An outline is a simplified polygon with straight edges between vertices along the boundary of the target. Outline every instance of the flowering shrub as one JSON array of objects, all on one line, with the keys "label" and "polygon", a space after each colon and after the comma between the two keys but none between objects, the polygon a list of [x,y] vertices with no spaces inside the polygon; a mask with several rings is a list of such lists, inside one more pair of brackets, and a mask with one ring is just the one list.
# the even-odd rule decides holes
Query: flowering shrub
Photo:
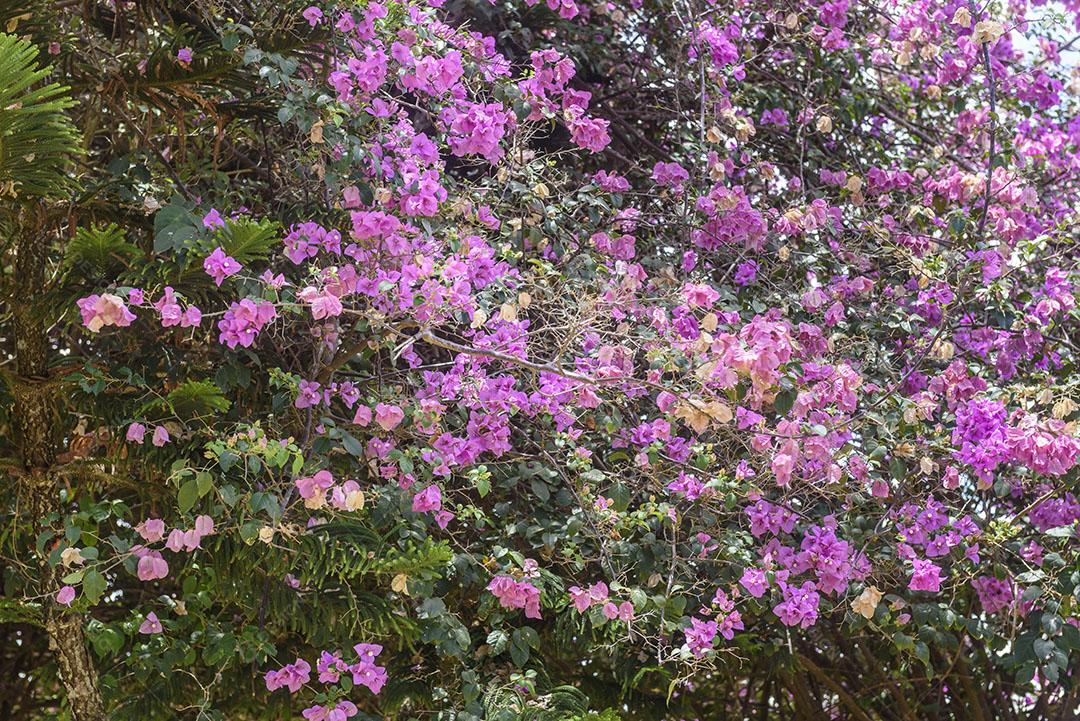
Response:
[{"label": "flowering shrub", "polygon": [[[219,80],[207,110],[188,109],[204,154],[175,169],[172,148],[155,146],[114,202],[128,209],[135,197],[150,220],[110,235],[86,213],[60,261],[65,309],[49,336],[63,372],[66,462],[81,468],[53,515],[20,543],[57,570],[34,601],[85,629],[96,699],[69,701],[74,718],[97,718],[359,718],[938,718],[1049,717],[1077,706],[1078,475],[1075,218],[1079,140],[1071,57],[1051,7],[903,1],[881,8],[838,0],[781,8],[774,3],[426,3],[368,1],[282,9],[289,40],[274,50],[257,37],[270,26],[220,15],[212,47],[172,47],[141,72],[203,73],[221,53],[276,115],[272,149],[253,127],[221,129],[245,90]],[[239,144],[236,175],[198,167],[224,143]],[[9,570],[8,587],[34,589],[25,573]]]}]

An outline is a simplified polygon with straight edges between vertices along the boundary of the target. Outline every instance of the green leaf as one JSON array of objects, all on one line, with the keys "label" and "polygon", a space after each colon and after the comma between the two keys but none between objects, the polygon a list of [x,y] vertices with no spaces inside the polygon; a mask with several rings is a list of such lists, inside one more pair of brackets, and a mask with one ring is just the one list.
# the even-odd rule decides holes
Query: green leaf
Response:
[{"label": "green leaf", "polygon": [[485,497],[490,493],[491,487],[491,480],[489,474],[478,474],[475,478],[475,486],[481,498]]},{"label": "green leaf", "polygon": [[218,665],[232,656],[235,652],[237,643],[235,636],[231,633],[226,633],[222,634],[217,634],[210,642],[203,654],[205,662],[210,665]]},{"label": "green leaf", "polygon": [[1041,626],[1044,632],[1049,636],[1054,636],[1062,629],[1063,623],[1061,617],[1051,613],[1044,613],[1041,617]]},{"label": "green leaf", "polygon": [[524,666],[528,661],[530,656],[529,645],[520,633],[521,629],[516,629],[512,636],[510,646],[510,654],[514,663],[519,666]]},{"label": "green leaf", "polygon": [[251,498],[250,505],[254,511],[265,511],[272,519],[276,520],[281,517],[281,506],[277,497],[273,494],[262,492],[255,492]]},{"label": "green leaf", "polygon": [[95,651],[99,657],[103,658],[111,654],[115,654],[123,648],[125,641],[124,635],[115,629],[110,627],[106,627],[90,634],[91,641]]},{"label": "green leaf", "polygon": [[203,230],[200,221],[191,211],[191,206],[177,195],[169,204],[161,208],[154,216],[154,244],[153,248],[156,253],[180,249],[189,240],[201,234]]},{"label": "green leaf", "polygon": [[792,408],[797,397],[797,391],[794,389],[789,389],[781,392],[777,395],[774,401],[774,407],[777,413],[781,415],[786,415]]},{"label": "green leaf", "polygon": [[629,505],[631,494],[630,488],[625,484],[621,482],[617,482],[608,490],[608,496],[612,499],[615,510],[622,512],[626,510]]},{"label": "green leaf", "polygon": [[85,574],[85,570],[80,569],[67,574],[62,577],[61,582],[68,585],[77,584],[81,582]]},{"label": "green leaf", "polygon": [[1019,686],[1025,686],[1031,683],[1034,677],[1036,670],[1036,664],[1029,663],[1020,667],[1016,672],[1015,681]]},{"label": "green leaf", "polygon": [[530,484],[533,492],[541,502],[547,502],[550,498],[550,490],[546,483],[538,478],[533,478]]},{"label": "green leaf", "polygon": [[197,480],[188,480],[180,487],[177,498],[179,509],[182,513],[188,513],[194,506],[200,497]]},{"label": "green leaf", "polygon": [[916,656],[927,668],[928,672],[932,672],[929,649],[928,645],[921,641],[919,641],[914,643],[913,651]]},{"label": "green leaf", "polygon": [[231,467],[239,460],[239,456],[235,453],[230,451],[222,451],[218,457],[218,464],[224,472],[228,472]]},{"label": "green leaf", "polygon": [[251,543],[255,541],[263,524],[257,521],[251,520],[253,521],[248,521],[241,526],[239,530],[241,538],[245,543]]},{"label": "green leaf", "polygon": [[96,604],[101,598],[108,585],[106,580],[102,574],[95,569],[90,569],[84,574],[82,584],[83,592],[85,596],[92,604]]},{"label": "green leaf", "polygon": [[508,635],[503,630],[494,630],[488,634],[486,641],[491,648],[491,653],[496,656],[506,650],[510,640]]},{"label": "green leaf", "polygon": [[538,633],[532,627],[526,626],[518,629],[514,632],[514,636],[516,637],[520,636],[529,647],[536,649],[540,648],[540,639]]},{"label": "green leaf", "polygon": [[352,435],[342,432],[341,435],[342,444],[346,451],[357,458],[363,457],[364,453],[364,449],[362,443]]}]

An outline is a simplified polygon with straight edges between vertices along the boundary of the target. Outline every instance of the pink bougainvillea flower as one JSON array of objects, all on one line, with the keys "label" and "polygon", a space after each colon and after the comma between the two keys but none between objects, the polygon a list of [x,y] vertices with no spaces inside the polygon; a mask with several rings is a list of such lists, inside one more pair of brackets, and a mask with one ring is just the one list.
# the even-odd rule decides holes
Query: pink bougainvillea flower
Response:
[{"label": "pink bougainvillea flower", "polygon": [[167,285],[163,290],[163,296],[153,303],[153,307],[159,312],[161,319],[161,323],[163,327],[172,327],[181,324],[183,319],[183,311],[172,287]]},{"label": "pink bougainvillea flower", "polygon": [[277,316],[277,311],[273,304],[266,301],[256,301],[246,298],[236,303],[233,303],[218,324],[220,332],[219,341],[232,349],[238,346],[249,347],[253,344],[256,337],[263,327]]},{"label": "pink bougainvillea flower", "polygon": [[70,606],[76,596],[76,590],[71,586],[65,585],[56,593],[55,600],[59,605]]},{"label": "pink bougainvillea flower", "polygon": [[142,444],[144,441],[146,430],[146,426],[141,423],[133,422],[128,426],[125,437],[127,441]]},{"label": "pink bougainvillea flower", "polygon": [[83,325],[92,332],[99,332],[103,327],[110,326],[127,327],[137,318],[127,307],[121,297],[112,294],[96,295],[97,294],[78,299],[77,304],[81,314]]},{"label": "pink bougainvillea flower", "polygon": [[158,518],[151,518],[143,521],[135,527],[136,532],[148,543],[156,542],[163,538],[166,528],[164,521]]},{"label": "pink bougainvillea flower", "polygon": [[205,536],[212,535],[215,531],[215,527],[214,520],[208,515],[202,514],[196,517],[194,525],[194,530],[201,536]]},{"label": "pink bougainvillea flower", "polygon": [[435,485],[431,485],[423,490],[415,494],[412,500],[412,510],[415,512],[422,512],[439,511],[441,508],[441,492],[439,486]]},{"label": "pink bougainvillea flower", "polygon": [[298,394],[293,406],[299,409],[314,407],[329,403],[329,389],[323,390],[320,383],[315,381],[301,380],[298,385]]},{"label": "pink bougainvillea flower", "polygon": [[392,430],[400,424],[404,417],[404,413],[401,408],[395,405],[391,405],[380,403],[375,407],[375,421],[384,431],[388,431]]},{"label": "pink bougainvillea flower", "polygon": [[601,581],[591,585],[588,590],[588,595],[591,604],[596,605],[606,603],[609,597],[609,589],[606,583]]},{"label": "pink bougainvillea flower", "polygon": [[295,485],[301,497],[306,500],[317,500],[322,501],[325,497],[326,491],[330,489],[334,482],[333,474],[326,470],[321,470],[309,477],[303,477],[295,480]]},{"label": "pink bougainvillea flower", "polygon": [[680,190],[683,183],[689,179],[689,174],[682,166],[677,163],[660,161],[655,164],[651,177],[658,185],[665,186],[670,186]]},{"label": "pink bougainvillea flower", "polygon": [[180,327],[196,327],[201,324],[202,314],[201,310],[197,306],[191,305],[185,310],[181,316],[180,323]]},{"label": "pink bougainvillea flower", "polygon": [[749,260],[740,264],[737,268],[733,278],[734,282],[740,286],[748,286],[754,283],[756,279],[759,266],[757,262],[753,260]]},{"label": "pink bougainvillea flower", "polygon": [[163,627],[155,612],[149,612],[139,628],[139,633],[146,635],[158,634],[163,632]]},{"label": "pink bougainvillea flower", "polygon": [[189,306],[183,310],[171,286],[166,286],[163,291],[163,296],[152,304],[161,316],[161,323],[163,327],[171,327],[179,325],[181,327],[196,327],[201,323],[202,313],[196,306]]},{"label": "pink bougainvillea flower", "polygon": [[310,305],[313,319],[320,320],[341,315],[343,311],[343,305],[340,298],[326,288],[318,289],[312,286],[307,286],[297,294],[299,298]]},{"label": "pink bougainvillea flower", "polygon": [[372,664],[359,663],[350,667],[354,684],[366,686],[373,694],[378,694],[388,680],[388,675],[385,667]]},{"label": "pink bougainvillea flower", "polygon": [[159,551],[146,551],[139,559],[137,566],[137,575],[140,580],[145,581],[149,581],[168,577],[169,568],[167,563]]},{"label": "pink bougainvillea flower", "polygon": [[761,598],[768,589],[768,582],[765,572],[759,569],[751,568],[746,568],[739,582],[753,598]]},{"label": "pink bougainvillea flower", "polygon": [[372,409],[368,406],[362,404],[357,406],[353,419],[353,423],[362,427],[366,427],[371,423],[373,416]]},{"label": "pink bougainvillea flower", "polygon": [[185,551],[190,552],[202,547],[201,546],[202,535],[196,529],[190,529],[183,532],[183,547]]},{"label": "pink bougainvillea flower", "polygon": [[784,600],[772,609],[774,613],[786,626],[798,626],[802,628],[808,628],[816,623],[820,598],[816,585],[812,581],[808,581],[799,586],[789,585],[785,583],[779,584]]},{"label": "pink bougainvillea flower", "polygon": [[242,270],[242,265],[230,256],[227,255],[221,247],[218,247],[208,256],[204,260],[203,266],[206,273],[214,280],[216,285],[220,287],[225,278],[234,275]]},{"label": "pink bougainvillea flower", "polygon": [[618,604],[609,601],[603,604],[602,613],[607,620],[615,620],[632,621],[634,617],[633,605],[627,601]]},{"label": "pink bougainvillea flower", "polygon": [[353,703],[346,699],[339,701],[335,707],[329,713],[328,721],[344,721],[355,716],[359,713],[358,707]]},{"label": "pink bougainvillea flower", "polygon": [[569,587],[568,591],[571,597],[572,604],[579,613],[583,613],[590,608],[592,601],[588,592],[580,587],[576,585]]},{"label": "pink bougainvillea flower", "polygon": [[359,189],[355,186],[347,186],[342,189],[342,202],[345,208],[355,208],[360,207],[362,203]]},{"label": "pink bougainvillea flower", "polygon": [[301,716],[308,721],[327,721],[329,718],[330,709],[324,705],[315,705],[301,711]]},{"label": "pink bougainvillea flower", "polygon": [[501,575],[493,578],[487,588],[498,600],[502,607],[508,609],[524,609],[526,618],[540,619],[540,591],[528,581],[516,581],[510,576]]},{"label": "pink bougainvillea flower", "polygon": [[160,425],[155,427],[152,439],[152,444],[158,447],[162,447],[170,442],[170,436],[168,430],[163,426]]},{"label": "pink bougainvillea flower", "polygon": [[361,663],[374,663],[376,658],[380,655],[383,650],[383,646],[378,644],[359,643],[353,647],[359,658]]},{"label": "pink bougainvillea flower", "polygon": [[688,305],[695,307],[712,307],[720,297],[720,294],[710,286],[706,284],[687,284],[683,289],[684,296]]},{"label": "pink bougainvillea flower", "polygon": [[908,589],[917,591],[940,592],[942,577],[940,567],[931,561],[915,558],[912,562],[913,569],[912,576],[909,582]]},{"label": "pink bougainvillea flower", "polygon": [[711,649],[717,633],[717,621],[702,621],[694,616],[691,620],[691,625],[684,629],[687,645],[691,653],[697,657],[703,656]]},{"label": "pink bougainvillea flower", "polygon": [[174,528],[169,534],[165,544],[166,548],[174,552],[178,552],[182,550],[184,546],[184,538],[185,534],[183,530],[179,528]]},{"label": "pink bougainvillea flower", "polygon": [[225,227],[226,223],[217,209],[212,209],[205,214],[202,220],[202,223],[205,228],[212,230],[218,228]]},{"label": "pink bougainvillea flower", "polygon": [[304,10],[302,14],[305,20],[307,20],[309,24],[313,28],[320,23],[323,18],[323,13],[321,9],[315,6],[310,6]]},{"label": "pink bougainvillea flower", "polygon": [[434,519],[436,524],[440,529],[445,530],[451,521],[455,518],[455,514],[444,509],[439,511],[435,514]]},{"label": "pink bougainvillea flower", "polygon": [[259,279],[269,287],[274,290],[279,290],[287,284],[283,274],[274,274],[268,269],[259,276]]},{"label": "pink bougainvillea flower", "polygon": [[287,688],[293,694],[297,693],[310,679],[311,665],[306,661],[297,657],[295,662],[274,671],[268,671],[264,678],[267,690],[272,691],[282,688]]}]

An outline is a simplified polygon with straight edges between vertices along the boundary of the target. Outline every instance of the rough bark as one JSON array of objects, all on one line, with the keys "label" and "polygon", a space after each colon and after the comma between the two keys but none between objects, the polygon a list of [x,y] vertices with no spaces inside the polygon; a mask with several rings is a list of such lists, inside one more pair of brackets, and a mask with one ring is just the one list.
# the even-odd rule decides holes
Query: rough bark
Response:
[{"label": "rough bark", "polygon": [[799,721],[825,721],[828,717],[814,698],[804,673],[794,670],[788,673],[787,684],[793,699],[795,710],[795,718]]},{"label": "rough bark", "polygon": [[798,658],[803,667],[821,684],[837,695],[841,704],[847,711],[850,716],[858,721],[873,721],[853,696],[836,680],[814,663],[807,655],[799,654]]},{"label": "rough bark", "polygon": [[[12,300],[17,376],[13,389],[15,398],[14,421],[24,473],[20,483],[21,507],[32,520],[36,532],[49,531],[56,537],[63,530],[56,527],[62,514],[59,485],[54,470],[59,445],[55,436],[58,389],[48,376],[49,345],[46,323],[40,304],[49,249],[44,207],[39,206],[24,212],[15,246],[15,292]],[[46,627],[72,713],[77,721],[103,721],[105,717],[95,669],[86,642],[82,617],[50,602],[60,587],[61,570],[50,568],[47,555],[52,545],[50,540],[37,562],[39,573],[39,591],[45,599]]]}]

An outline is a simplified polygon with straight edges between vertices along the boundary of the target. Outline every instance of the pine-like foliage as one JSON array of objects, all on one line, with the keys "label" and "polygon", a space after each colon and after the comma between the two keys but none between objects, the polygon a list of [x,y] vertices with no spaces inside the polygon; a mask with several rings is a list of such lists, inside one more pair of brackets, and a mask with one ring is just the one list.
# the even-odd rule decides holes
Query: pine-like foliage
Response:
[{"label": "pine-like foliage", "polygon": [[120,272],[125,266],[127,261],[138,255],[139,249],[127,240],[125,231],[114,223],[103,226],[80,227],[66,249],[65,256],[65,264],[68,269],[93,277],[102,277]]},{"label": "pine-like foliage", "polygon": [[265,219],[256,220],[248,217],[241,216],[230,221],[220,232],[217,240],[224,251],[241,263],[248,263],[252,261],[265,259],[280,240],[278,224]]},{"label": "pine-like foliage", "polygon": [[493,721],[619,721],[619,715],[612,708],[599,713],[589,710],[589,697],[579,689],[572,686],[558,686],[539,696],[523,695],[517,689],[501,688],[490,689],[486,695],[484,703],[487,717]]},{"label": "pine-like foliage", "polygon": [[0,33],[0,188],[1,194],[19,197],[33,196],[42,197],[60,194],[69,184],[63,168],[78,149],[78,135],[63,111],[73,104],[65,96],[66,88],[54,83],[34,88],[50,71],[35,66],[38,49],[28,42],[11,35]]}]

